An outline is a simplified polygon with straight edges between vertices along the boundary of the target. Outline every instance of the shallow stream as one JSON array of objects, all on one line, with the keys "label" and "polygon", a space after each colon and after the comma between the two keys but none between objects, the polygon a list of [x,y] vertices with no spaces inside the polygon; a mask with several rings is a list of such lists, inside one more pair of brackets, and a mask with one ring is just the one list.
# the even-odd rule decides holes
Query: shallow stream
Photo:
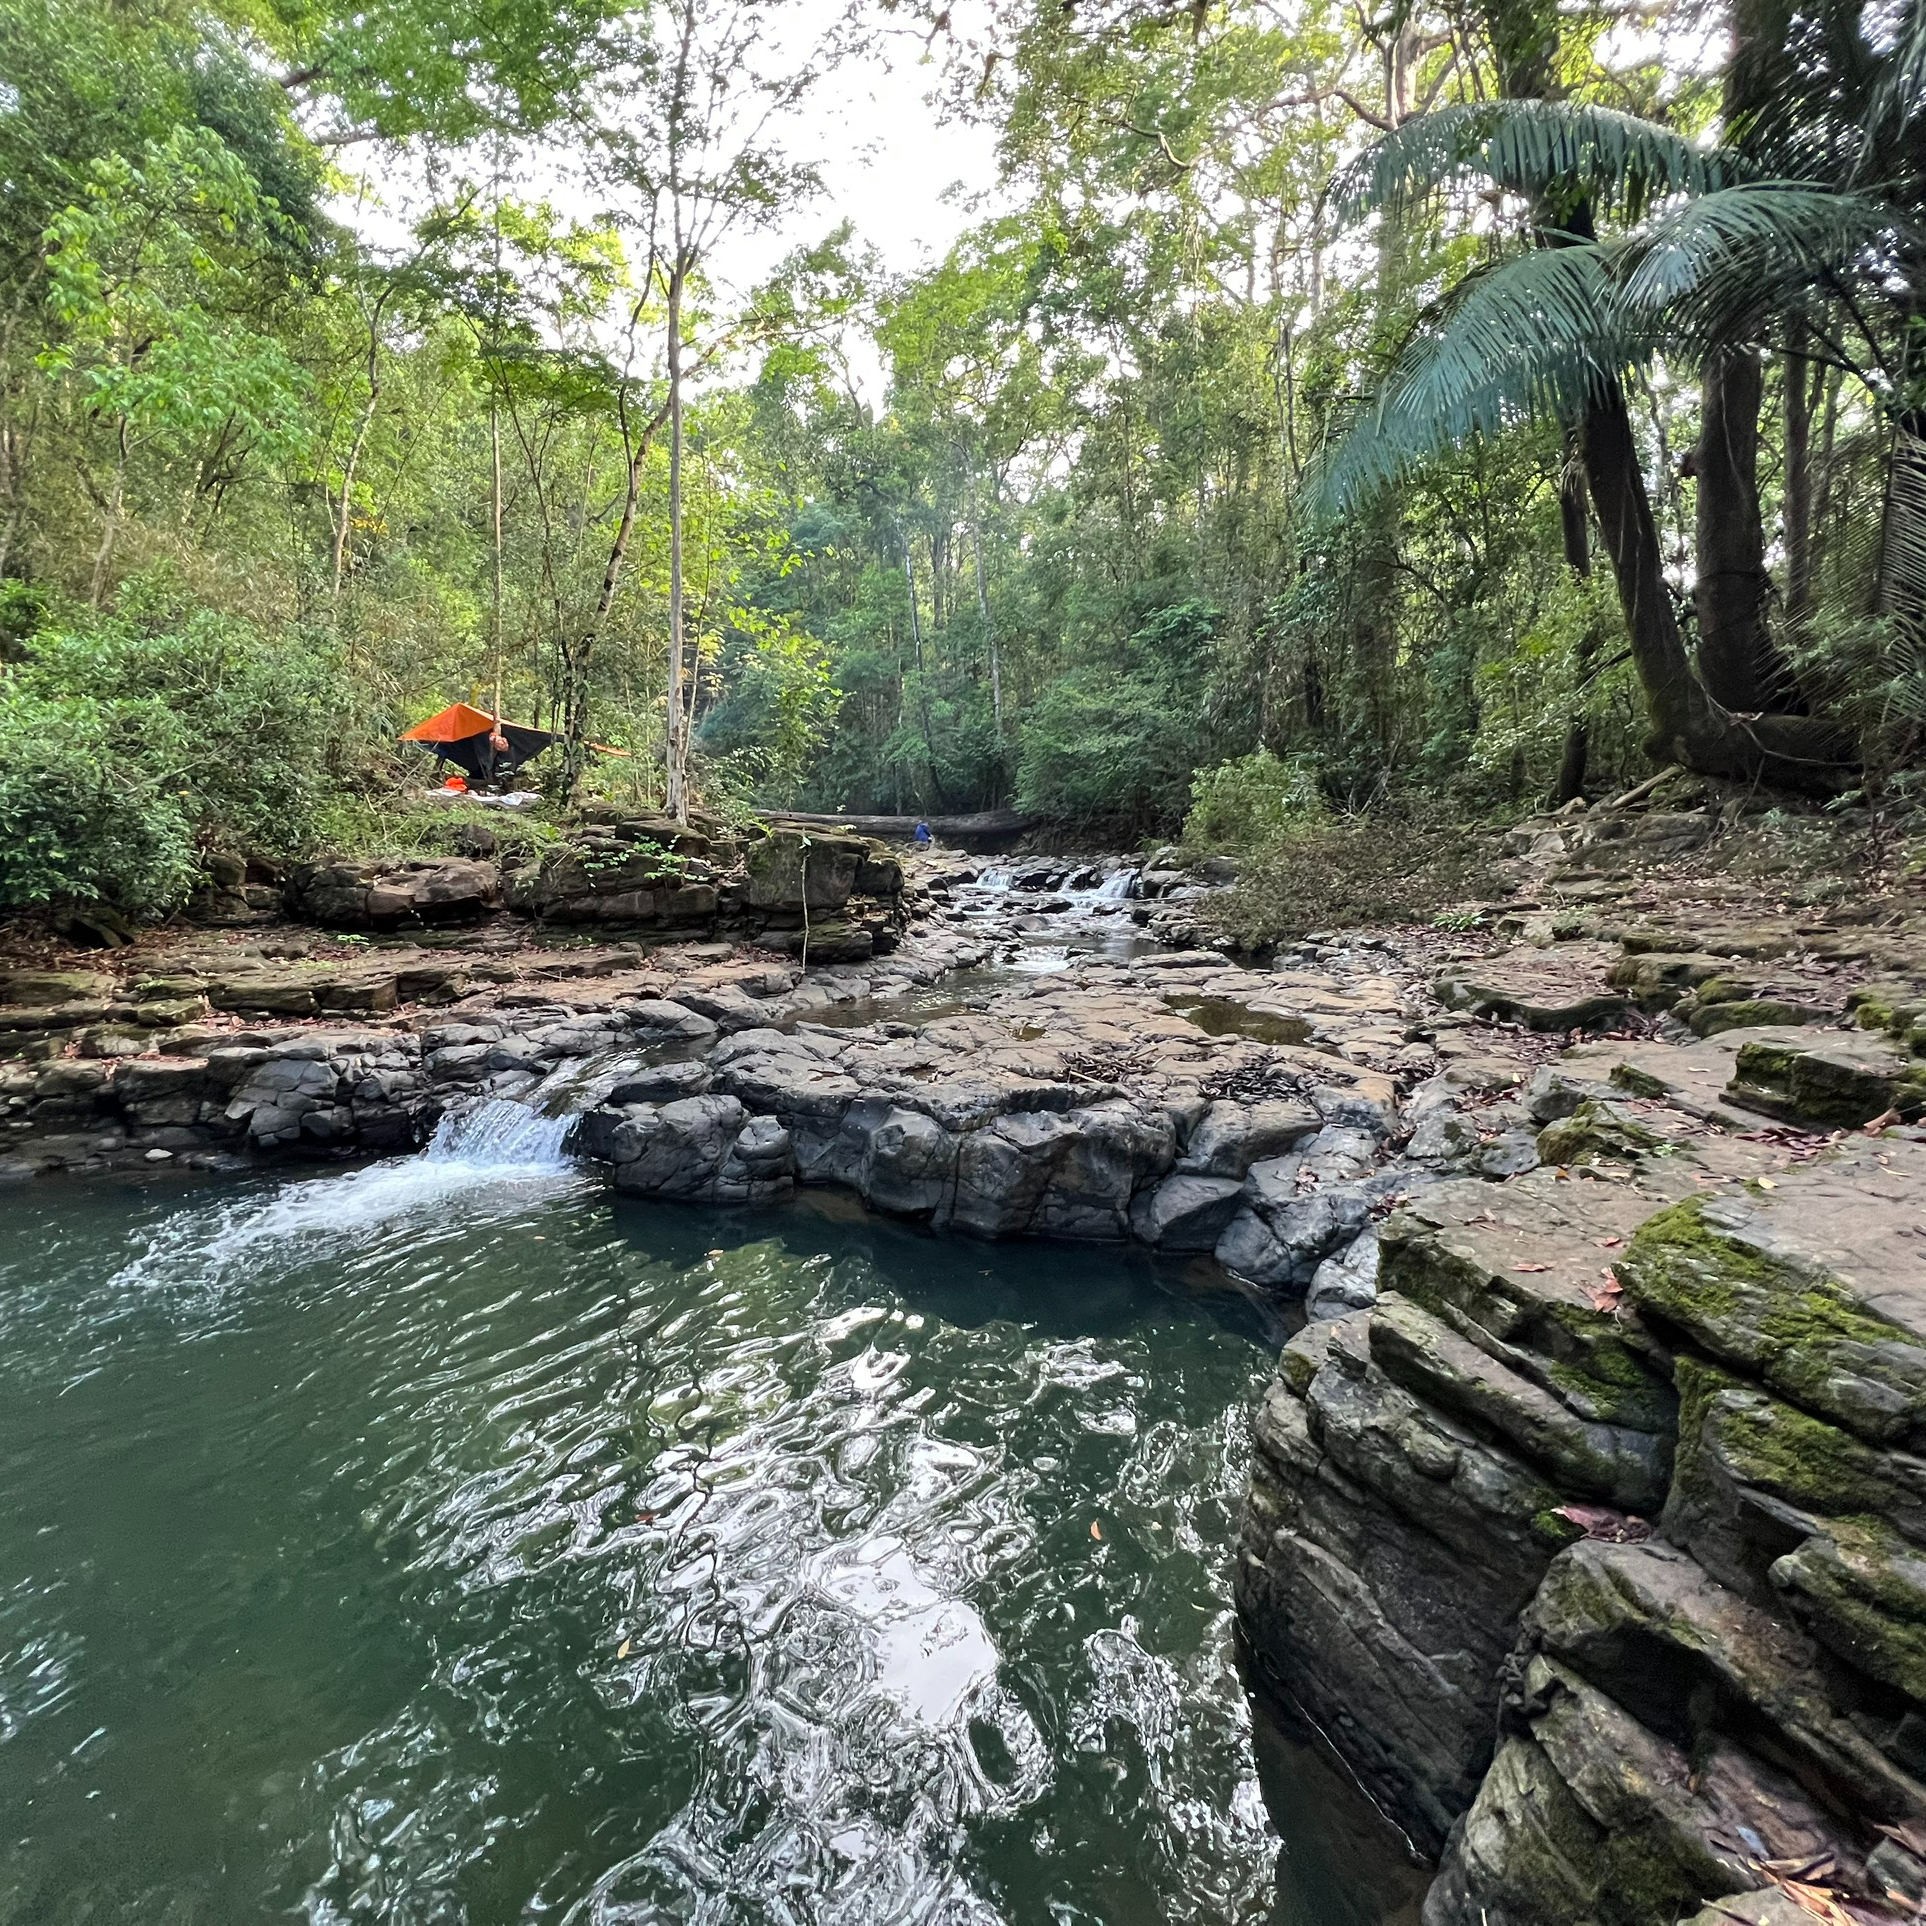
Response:
[{"label": "shallow stream", "polygon": [[47,1182],[0,1200],[0,1921],[178,1926],[258,1920],[453,1922],[1249,1922],[1357,1926],[1406,1916],[1414,1879],[1393,1841],[1309,1752],[1251,1714],[1233,1655],[1227,1583],[1250,1411],[1272,1359],[1246,1316],[1121,1253],[949,1243],[808,1202],[779,1213],[721,1214],[612,1199],[558,1154],[561,1124],[500,1107],[423,1156],[349,1171],[192,1186]]}]

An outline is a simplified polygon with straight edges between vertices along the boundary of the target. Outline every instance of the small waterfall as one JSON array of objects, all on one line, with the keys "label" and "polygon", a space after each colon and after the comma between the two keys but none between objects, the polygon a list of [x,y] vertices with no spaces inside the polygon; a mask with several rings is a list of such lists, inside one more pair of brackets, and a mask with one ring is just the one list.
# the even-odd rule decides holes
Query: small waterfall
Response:
[{"label": "small waterfall", "polygon": [[525,1174],[543,1170],[563,1171],[569,1166],[562,1148],[576,1117],[572,1114],[549,1115],[531,1104],[494,1098],[444,1114],[421,1156],[422,1162],[461,1165],[476,1169],[505,1168]]},{"label": "small waterfall", "polygon": [[417,1155],[390,1158],[346,1172],[287,1178],[271,1195],[215,1204],[196,1199],[156,1229],[147,1251],[117,1274],[117,1283],[215,1285],[266,1261],[291,1262],[324,1251],[365,1247],[388,1235],[504,1217],[588,1183],[588,1173],[563,1153],[574,1115],[549,1116],[523,1103],[494,1098],[449,1111],[441,1119],[429,1144]]},{"label": "small waterfall", "polygon": [[983,872],[977,880],[976,887],[986,890],[997,891],[1007,891],[1012,888],[1014,879],[1013,872],[1007,869],[991,868]]},{"label": "small waterfall", "polygon": [[1133,899],[1136,893],[1137,874],[1135,870],[1126,868],[1118,870],[1105,878],[1095,893],[1099,901],[1121,901]]}]

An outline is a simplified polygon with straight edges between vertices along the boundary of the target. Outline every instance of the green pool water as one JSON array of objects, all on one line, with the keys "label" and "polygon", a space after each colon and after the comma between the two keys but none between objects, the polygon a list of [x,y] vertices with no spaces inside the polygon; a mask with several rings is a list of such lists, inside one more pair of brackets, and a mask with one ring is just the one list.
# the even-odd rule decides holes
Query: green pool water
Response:
[{"label": "green pool water", "polygon": [[1228,1572],[1251,1406],[1271,1362],[1257,1326],[1124,1254],[960,1244],[808,1207],[742,1216],[621,1202],[543,1149],[239,1183],[40,1184],[0,1198],[0,1921],[161,1926],[260,1920],[452,1922],[1272,1922],[1359,1926],[1407,1915],[1414,1879],[1391,1839],[1309,1753],[1251,1713],[1234,1658]]}]

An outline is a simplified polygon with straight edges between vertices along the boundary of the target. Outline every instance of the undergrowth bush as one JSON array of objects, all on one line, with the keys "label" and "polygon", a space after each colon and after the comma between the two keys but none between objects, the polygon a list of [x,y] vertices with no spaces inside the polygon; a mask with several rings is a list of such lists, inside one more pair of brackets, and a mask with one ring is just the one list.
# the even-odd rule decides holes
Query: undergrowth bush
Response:
[{"label": "undergrowth bush", "polygon": [[494,832],[505,859],[535,854],[555,842],[560,832],[545,813],[509,810],[469,801],[343,794],[330,798],[317,813],[309,842],[312,852],[336,857],[381,860],[447,856],[462,853],[464,828],[479,827]]},{"label": "undergrowth bush", "polygon": [[1472,893],[1491,853],[1484,840],[1460,826],[1435,826],[1389,811],[1302,823],[1249,854],[1236,885],[1212,904],[1212,920],[1245,947],[1261,948],[1320,930],[1347,926],[1430,923],[1443,909]]},{"label": "undergrowth bush", "polygon": [[224,847],[293,854],[307,844],[319,805],[331,791],[349,701],[332,657],[305,639],[265,635],[240,621],[203,611],[172,624],[96,616],[38,630],[0,681],[0,909],[97,900],[138,915],[164,912],[187,896],[199,872],[199,851]]},{"label": "undergrowth bush", "polygon": [[1324,815],[1324,807],[1314,767],[1308,757],[1280,758],[1264,747],[1252,754],[1225,762],[1197,775],[1191,786],[1191,806],[1182,826],[1185,845],[1202,850],[1257,848],[1270,843],[1295,826]]}]

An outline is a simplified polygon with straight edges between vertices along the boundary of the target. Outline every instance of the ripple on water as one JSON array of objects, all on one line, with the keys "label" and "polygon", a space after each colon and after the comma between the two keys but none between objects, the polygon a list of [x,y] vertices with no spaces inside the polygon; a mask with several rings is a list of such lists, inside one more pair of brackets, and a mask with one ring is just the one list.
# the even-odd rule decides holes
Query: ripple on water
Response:
[{"label": "ripple on water", "polygon": [[1112,1253],[984,1252],[882,1227],[612,1206],[557,1163],[470,1183],[428,1161],[233,1192],[41,1191],[17,1206],[0,1279],[0,1568],[20,1575],[0,1598],[0,1773],[28,1812],[0,1865],[0,1919],[181,1920],[295,1911],[316,1922],[671,1921],[1376,1921],[1386,1889],[1348,1867],[1313,1893],[1279,1851],[1229,1650],[1228,1553],[1263,1351]]}]

